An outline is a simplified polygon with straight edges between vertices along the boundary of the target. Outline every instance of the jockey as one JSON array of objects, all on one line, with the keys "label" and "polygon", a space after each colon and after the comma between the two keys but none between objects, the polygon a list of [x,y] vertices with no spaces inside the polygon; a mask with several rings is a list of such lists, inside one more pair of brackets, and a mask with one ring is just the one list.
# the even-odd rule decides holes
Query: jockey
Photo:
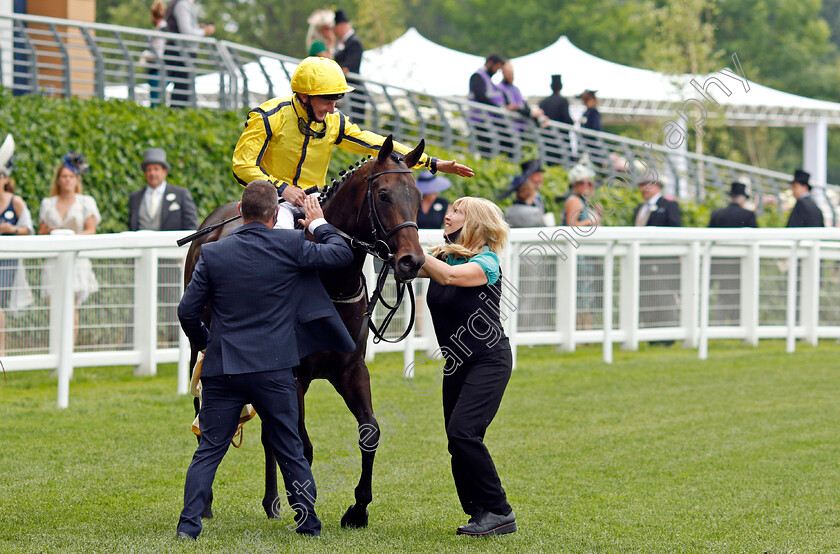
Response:
[{"label": "jockey", "polygon": [[[278,195],[285,200],[278,216],[276,228],[293,228],[295,219],[291,210],[301,206],[306,195],[304,189],[324,185],[333,145],[354,153],[376,155],[385,137],[361,129],[335,108],[336,102],[353,89],[347,83],[343,72],[336,62],[328,58],[308,57],[301,61],[291,79],[292,96],[272,99],[249,111],[244,131],[237,142],[233,156],[233,171],[239,183],[243,186],[256,179],[268,180],[277,187]],[[442,161],[424,154],[415,167],[470,177],[474,174],[471,169],[452,160]],[[394,141],[394,150],[404,154],[412,149]]]}]

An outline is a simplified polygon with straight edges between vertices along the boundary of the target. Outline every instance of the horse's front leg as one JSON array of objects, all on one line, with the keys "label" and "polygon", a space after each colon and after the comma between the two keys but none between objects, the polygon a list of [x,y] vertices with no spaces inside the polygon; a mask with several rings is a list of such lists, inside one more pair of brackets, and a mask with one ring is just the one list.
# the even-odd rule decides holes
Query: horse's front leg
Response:
[{"label": "horse's front leg", "polygon": [[375,455],[380,439],[380,429],[372,408],[370,384],[368,369],[363,362],[358,362],[353,368],[344,375],[340,383],[334,385],[345,401],[348,407],[357,419],[358,425],[358,438],[362,463],[360,479],[355,489],[355,503],[349,507],[341,519],[341,527],[366,527],[368,523],[368,515],[367,506],[372,502],[372,474]]}]

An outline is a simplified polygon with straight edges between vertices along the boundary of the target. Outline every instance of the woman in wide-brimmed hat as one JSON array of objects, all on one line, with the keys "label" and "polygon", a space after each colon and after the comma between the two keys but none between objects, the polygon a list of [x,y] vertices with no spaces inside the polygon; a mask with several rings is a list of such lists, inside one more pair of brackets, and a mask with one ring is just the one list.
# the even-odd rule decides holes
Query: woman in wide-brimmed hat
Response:
[{"label": "woman in wide-brimmed hat", "polygon": [[417,223],[419,228],[432,229],[439,229],[443,227],[445,217],[451,209],[448,201],[439,195],[439,193],[450,188],[451,182],[446,177],[433,175],[430,171],[425,171],[417,177],[416,184],[422,195],[422,199],[417,216]]}]

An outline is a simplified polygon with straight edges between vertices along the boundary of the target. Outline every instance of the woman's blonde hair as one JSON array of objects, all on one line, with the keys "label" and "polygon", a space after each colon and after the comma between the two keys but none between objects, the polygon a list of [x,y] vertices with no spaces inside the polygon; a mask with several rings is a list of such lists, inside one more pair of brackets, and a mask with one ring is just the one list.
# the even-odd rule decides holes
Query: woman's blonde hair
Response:
[{"label": "woman's blonde hair", "polygon": [[318,32],[320,28],[325,26],[334,25],[335,15],[332,10],[322,9],[316,9],[307,19],[309,26],[306,37],[306,50],[308,52],[313,43],[320,40],[323,40],[321,36]]},{"label": "woman's blonde hair", "polygon": [[[57,196],[59,193],[59,176],[62,170],[66,168],[66,167],[63,163],[56,168],[52,182],[50,192],[50,196]],[[68,169],[76,178],[76,186],[75,191],[78,195],[82,193],[82,184],[81,175],[72,171],[73,170]]]},{"label": "woman's blonde hair", "polygon": [[432,250],[432,254],[437,257],[452,254],[456,257],[470,258],[482,252],[485,246],[500,257],[508,238],[509,227],[504,218],[503,213],[497,205],[486,199],[466,196],[458,199],[452,203],[453,209],[461,211],[465,215],[464,223],[456,243],[447,243],[436,247]]}]

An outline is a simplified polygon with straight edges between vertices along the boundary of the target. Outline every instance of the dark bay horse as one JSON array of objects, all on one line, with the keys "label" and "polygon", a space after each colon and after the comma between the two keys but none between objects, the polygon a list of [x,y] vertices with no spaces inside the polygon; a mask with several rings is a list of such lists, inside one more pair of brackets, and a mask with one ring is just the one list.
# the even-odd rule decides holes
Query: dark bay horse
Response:
[{"label": "dark bay horse", "polygon": [[[312,465],[313,449],[304,423],[304,397],[313,379],[326,379],[333,385],[357,420],[362,463],[360,479],[355,489],[355,503],[348,508],[341,520],[342,527],[365,527],[368,521],[367,505],[372,501],[372,468],[381,433],[372,406],[369,372],[365,362],[368,299],[362,271],[367,254],[377,252],[390,264],[398,281],[405,282],[414,279],[425,260],[415,221],[421,197],[410,170],[418,161],[424,150],[424,140],[403,158],[394,152],[390,135],[380,148],[377,156],[363,165],[359,163],[322,194],[322,207],[327,221],[353,239],[354,260],[347,268],[319,272],[322,282],[351,336],[358,341],[355,353],[318,352],[303,359],[297,373],[298,398],[300,415],[299,428],[306,458]],[[266,458],[264,508],[269,518],[279,518],[283,509],[277,487],[277,464],[264,431],[262,437]],[[202,244],[219,240],[229,234],[242,221],[233,221],[192,242],[187,256],[184,277],[186,286],[191,278]],[[203,221],[199,229],[220,223],[237,214],[237,203],[231,202],[218,208]],[[212,494],[201,517],[212,517]],[[191,369],[198,353],[191,347]],[[209,309],[205,309],[205,323],[209,318]]]}]

